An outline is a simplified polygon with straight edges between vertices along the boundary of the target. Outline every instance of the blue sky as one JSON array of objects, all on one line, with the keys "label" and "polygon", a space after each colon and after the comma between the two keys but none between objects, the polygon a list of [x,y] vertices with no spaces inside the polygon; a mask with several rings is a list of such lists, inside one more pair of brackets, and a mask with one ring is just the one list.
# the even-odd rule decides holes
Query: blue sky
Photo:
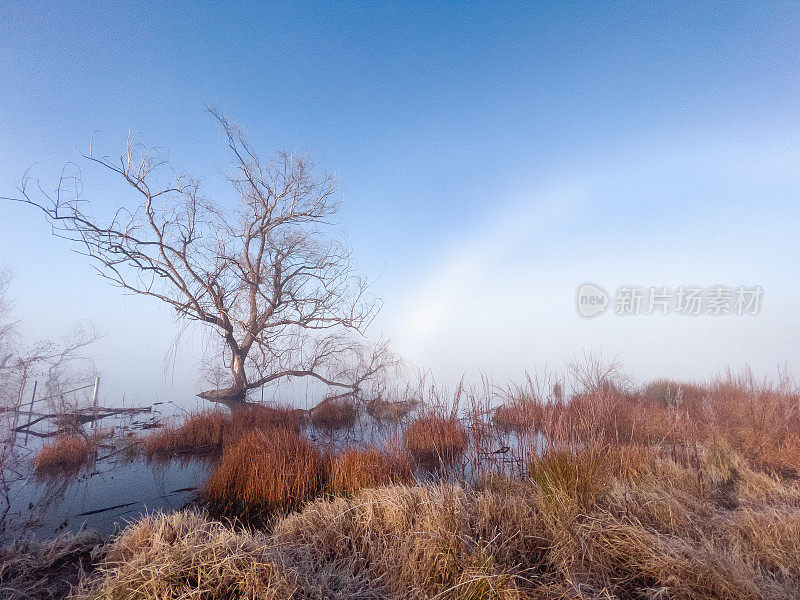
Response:
[{"label": "blue sky", "polygon": [[[0,195],[8,195],[28,166],[47,184],[66,161],[79,160],[88,196],[107,209],[115,204],[113,180],[78,159],[95,131],[96,146],[111,156],[119,152],[129,129],[166,151],[175,165],[203,177],[208,191],[226,202],[234,201],[221,180],[227,164],[220,132],[203,107],[212,104],[243,126],[263,154],[283,148],[309,152],[322,169],[339,175],[344,205],[338,222],[386,305],[372,335],[387,334],[410,363],[429,368],[444,381],[484,371],[501,380],[544,365],[556,368],[587,348],[618,355],[636,374],[702,377],[747,364],[767,375],[786,363],[798,374],[800,222],[800,3],[680,3],[290,3],[286,4],[28,3],[0,6]],[[165,377],[162,363],[176,329],[166,310],[110,288],[34,214],[20,206],[1,205],[0,262],[14,269],[17,315],[33,335],[60,330],[73,320],[92,319],[107,334],[95,350],[100,369],[114,391],[132,397],[191,387],[195,342],[185,341],[178,369]],[[573,295],[585,280],[605,286],[763,285],[763,311],[756,317],[603,316],[587,322],[576,314]]]}]

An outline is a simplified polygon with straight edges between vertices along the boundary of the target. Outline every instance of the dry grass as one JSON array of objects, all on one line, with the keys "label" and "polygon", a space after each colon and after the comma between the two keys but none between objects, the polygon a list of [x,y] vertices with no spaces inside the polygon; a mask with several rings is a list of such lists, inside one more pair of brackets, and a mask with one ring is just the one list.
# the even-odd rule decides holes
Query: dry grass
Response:
[{"label": "dry grass", "polygon": [[280,600],[292,598],[297,587],[291,575],[272,561],[263,537],[233,530],[219,522],[210,520],[203,514],[190,511],[179,511],[168,515],[153,515],[144,517],[115,540],[99,568],[99,576],[84,584],[84,597],[124,600],[175,599],[179,598],[208,599],[238,598],[254,600]]},{"label": "dry grass", "polygon": [[665,407],[681,405],[690,408],[691,412],[696,412],[702,404],[704,399],[708,394],[708,390],[703,386],[695,383],[679,382],[667,379],[656,379],[645,385],[642,391],[642,396],[650,400],[655,401]]},{"label": "dry grass", "polygon": [[785,477],[796,476],[800,465],[800,395],[794,385],[784,382],[773,385],[756,381],[749,373],[739,376],[730,375],[706,385],[657,380],[638,391],[610,385],[596,385],[593,389],[562,400],[542,400],[539,391],[532,386],[513,389],[512,398],[494,410],[493,423],[500,432],[514,431],[518,433],[535,431],[541,435],[549,448],[577,452],[587,447],[642,446],[658,448],[675,460],[697,464],[704,448],[721,441],[728,445],[753,467]]},{"label": "dry grass", "polygon": [[226,442],[235,442],[244,434],[253,430],[268,431],[274,428],[279,428],[298,433],[302,425],[302,412],[286,407],[270,407],[259,405],[247,405],[233,410],[227,421],[224,433]]},{"label": "dry grass", "polygon": [[96,458],[97,440],[78,435],[71,435],[65,437],[61,437],[48,444],[44,445],[32,459],[35,475],[40,478],[48,478],[56,476],[67,476],[74,475]]},{"label": "dry grass", "polygon": [[145,440],[145,448],[149,457],[155,457],[174,453],[212,451],[218,449],[224,438],[224,430],[229,416],[219,409],[212,409],[189,415],[179,424],[169,424],[151,433]]},{"label": "dry grass", "polygon": [[800,435],[792,432],[787,434],[783,439],[772,444],[763,445],[759,450],[758,457],[760,464],[766,471],[773,472],[783,477],[797,477],[800,472]]},{"label": "dry grass", "polygon": [[403,438],[406,448],[415,462],[422,465],[436,465],[440,463],[450,463],[462,456],[467,447],[468,437],[465,429],[457,419],[434,414],[430,414],[419,417],[410,423],[404,432]]},{"label": "dry grass", "polygon": [[86,533],[76,535],[65,533],[53,539],[45,541],[37,541],[32,539],[18,540],[0,549],[0,596],[9,600],[38,600],[63,598],[67,596],[73,586],[77,585],[85,572],[92,569],[92,556],[103,543],[98,536]]},{"label": "dry grass", "polygon": [[536,432],[536,428],[542,416],[542,407],[540,403],[532,399],[524,398],[509,400],[495,409],[493,415],[493,422],[500,430],[505,432],[512,431],[520,433],[527,432]]},{"label": "dry grass", "polygon": [[757,383],[749,376],[735,377],[729,376],[710,387],[705,413],[696,416],[702,422],[707,435],[723,439],[747,460],[763,468],[788,475],[796,475],[800,457],[800,395],[794,390],[786,390]]},{"label": "dry grass", "polygon": [[609,481],[610,471],[609,466],[602,455],[592,451],[588,451],[577,454],[565,451],[553,451],[532,462],[529,469],[529,475],[532,481],[537,485],[544,495],[558,497],[567,496],[575,500],[582,506],[593,506],[599,496],[604,490]]},{"label": "dry grass", "polygon": [[[444,485],[427,487],[394,487],[363,490],[350,500],[338,499],[313,503],[300,513],[286,518],[276,525],[273,538],[281,547],[285,562],[297,571],[305,587],[322,587],[320,597],[395,598],[518,598],[518,593],[513,578],[495,568],[491,556],[469,535],[470,499],[465,491],[457,486]],[[331,594],[330,581],[341,582],[341,595]]]},{"label": "dry grass", "polygon": [[274,428],[280,428],[298,432],[301,426],[301,418],[297,411],[286,408],[276,408],[257,405],[246,405],[229,412],[218,409],[212,409],[189,415],[179,424],[170,424],[152,433],[146,438],[145,446],[148,457],[153,458],[171,457],[176,454],[198,454],[219,452],[225,443],[233,444],[245,433],[251,431],[267,431]]},{"label": "dry grass", "polygon": [[206,497],[216,506],[226,511],[246,516],[263,511],[270,512],[292,510],[319,494],[324,485],[325,471],[325,462],[320,452],[294,431],[278,428],[273,428],[267,431],[252,431],[244,434],[237,442],[226,446],[219,464],[208,480],[205,490]]},{"label": "dry grass", "polygon": [[379,423],[392,424],[396,424],[405,419],[417,409],[420,404],[418,400],[412,398],[403,400],[387,400],[378,396],[369,401],[366,406],[366,411],[369,416]]},{"label": "dry grass", "polygon": [[[296,559],[289,564],[313,564],[338,571],[340,579],[370,583],[379,592],[367,597],[470,598],[561,597],[567,590],[573,598],[595,598],[604,589],[608,598],[743,599],[793,597],[799,584],[796,539],[798,521],[796,508],[788,517],[771,513],[755,518],[747,508],[735,512],[732,519],[724,519],[722,511],[697,497],[687,496],[656,472],[644,471],[634,479],[616,477],[617,458],[584,455],[574,467],[584,474],[600,469],[607,474],[606,489],[583,496],[575,493],[572,481],[568,476],[550,484],[560,490],[556,495],[528,482],[494,478],[478,490],[447,485],[409,488],[401,487],[361,491],[352,499],[312,503],[302,513],[287,517],[275,527],[275,537]],[[597,467],[604,459],[609,466]]]},{"label": "dry grass", "polygon": [[320,403],[310,411],[311,422],[314,426],[327,431],[331,431],[345,429],[351,429],[355,426],[359,413],[357,405],[351,397],[344,397],[342,398],[327,398]]},{"label": "dry grass", "polygon": [[[197,512],[147,518],[115,541],[92,590],[106,598],[235,598],[483,599],[734,600],[797,598],[800,583],[800,479],[796,475],[800,442],[797,390],[728,377],[703,387],[658,380],[638,392],[629,387],[597,384],[572,397],[543,400],[538,392],[516,393],[500,412],[475,399],[463,424],[454,417],[458,410],[429,412],[409,423],[402,437],[409,457],[420,464],[452,465],[442,472],[451,482],[415,486],[403,453],[354,448],[324,457],[292,428],[275,427],[268,419],[252,431],[256,419],[242,418],[238,429],[221,428],[222,460],[206,486],[206,497],[236,515],[267,514],[269,528],[254,534],[212,521]],[[509,445],[528,443],[542,438],[544,446],[526,454]],[[537,432],[536,436],[510,435],[509,431]]]},{"label": "dry grass", "polygon": [[334,456],[330,462],[327,480],[327,492],[337,495],[342,494],[349,495],[365,488],[393,484],[410,484],[414,478],[409,462],[404,455],[396,451],[381,451],[374,447],[365,449],[349,448]]},{"label": "dry grass", "polygon": [[[698,471],[659,457],[611,449],[607,452],[555,456],[533,467],[534,480],[490,476],[475,488],[456,484],[377,487],[358,490],[349,496],[319,499],[276,521],[271,532],[248,534],[189,511],[144,519],[117,538],[90,589],[103,598],[264,598],[457,599],[470,598],[525,599],[572,599],[790,600],[800,588],[800,555],[796,541],[800,532],[800,489],[777,495],[787,484],[740,466],[739,507],[730,510],[714,504],[708,481],[720,479],[737,459],[724,451],[707,454],[709,475],[698,478]],[[759,506],[748,487],[774,495],[771,506]],[[588,477],[591,483],[583,484],[575,474]]]}]

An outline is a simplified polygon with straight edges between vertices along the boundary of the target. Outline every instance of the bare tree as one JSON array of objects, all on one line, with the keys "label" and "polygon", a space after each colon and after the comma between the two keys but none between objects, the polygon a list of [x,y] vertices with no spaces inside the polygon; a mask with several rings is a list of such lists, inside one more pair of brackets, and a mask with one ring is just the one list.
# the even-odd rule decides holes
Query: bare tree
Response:
[{"label": "bare tree", "polygon": [[199,180],[174,171],[167,161],[130,140],[118,163],[90,154],[84,157],[119,175],[137,199],[130,205],[119,200],[115,214],[102,221],[90,213],[91,204],[82,197],[80,177],[63,175],[54,194],[46,194],[39,185],[34,198],[24,178],[18,200],[42,209],[54,228],[54,233],[79,243],[104,277],[125,290],[155,298],[171,306],[179,317],[204,323],[218,333],[218,355],[227,367],[227,382],[199,396],[216,401],[243,401],[248,390],[291,377],[313,378],[344,393],[358,393],[366,381],[384,371],[394,361],[385,342],[370,347],[361,335],[380,307],[378,301],[369,295],[367,281],[355,270],[347,246],[328,233],[331,216],[336,212],[335,181],[331,176],[316,176],[309,159],[284,152],[263,162],[238,127],[212,109],[222,128],[233,161],[228,179],[236,193],[235,206],[203,196]]},{"label": "bare tree", "polygon": [[[624,370],[621,360],[617,355],[609,359],[599,351],[588,351],[584,350],[582,358],[575,358],[567,364],[567,372],[571,379],[573,392],[577,394],[592,394],[612,391],[625,392],[630,390],[633,384],[633,380]],[[559,393],[563,394],[563,387]]]},{"label": "bare tree", "polygon": [[11,341],[15,331],[14,323],[9,321],[10,311],[10,305],[7,296],[11,275],[9,269],[2,269],[0,272],[0,373],[13,360],[14,354]]},{"label": "bare tree", "polygon": [[71,333],[61,341],[40,340],[32,344],[25,344],[15,322],[11,320],[11,303],[8,297],[8,291],[11,278],[10,270],[0,269],[0,533],[6,528],[6,517],[11,509],[10,492],[14,483],[26,479],[25,466],[22,455],[27,451],[17,443],[17,432],[19,428],[20,409],[23,404],[23,394],[34,380],[42,382],[42,389],[49,395],[62,393],[75,377],[85,376],[87,368],[93,370],[93,363],[81,354],[82,349],[98,338],[90,323],[77,324]]},{"label": "bare tree", "polygon": [[16,323],[10,320],[11,305],[7,295],[11,276],[9,270],[0,270],[0,408],[9,414],[18,409],[28,382],[35,378],[42,382],[43,395],[55,396],[64,391],[65,387],[76,381],[86,381],[95,375],[93,362],[81,354],[81,350],[96,341],[99,336],[91,323],[77,323],[69,333],[60,340],[41,339],[31,344],[25,344],[19,334]]}]

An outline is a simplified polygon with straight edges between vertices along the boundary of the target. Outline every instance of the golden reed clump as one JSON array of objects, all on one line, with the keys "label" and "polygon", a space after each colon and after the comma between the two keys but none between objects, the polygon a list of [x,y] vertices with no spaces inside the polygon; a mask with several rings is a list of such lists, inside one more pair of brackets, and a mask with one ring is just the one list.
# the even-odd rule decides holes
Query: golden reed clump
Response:
[{"label": "golden reed clump", "polygon": [[168,424],[158,430],[153,431],[145,440],[145,449],[149,457],[185,452],[209,452],[218,448],[222,443],[224,436],[224,431],[228,416],[218,409],[204,411],[186,416],[181,424]]},{"label": "golden reed clump", "polygon": [[219,465],[209,478],[205,487],[205,496],[218,508],[244,515],[260,511],[270,512],[292,510],[319,494],[325,483],[325,460],[320,452],[294,431],[281,428],[273,428],[265,431],[251,431],[246,433],[236,442],[225,446]]},{"label": "golden reed clump", "polygon": [[42,447],[32,460],[35,475],[39,478],[46,478],[56,476],[69,476],[77,473],[82,467],[95,460],[97,449],[97,441],[92,438],[86,438],[77,434],[58,438],[54,441]]},{"label": "golden reed clump", "polygon": [[301,427],[301,418],[298,411],[287,408],[276,408],[257,405],[246,405],[234,408],[229,412],[218,409],[205,410],[185,417],[181,423],[168,425],[150,434],[145,441],[145,449],[149,458],[169,457],[175,454],[199,454],[220,452],[224,443],[234,443],[245,433],[251,431],[265,431],[275,428],[281,428],[297,432]]},{"label": "golden reed clump", "polygon": [[393,484],[410,484],[413,480],[413,475],[411,467],[405,455],[396,450],[382,451],[374,447],[365,449],[353,448],[346,449],[332,457],[329,466],[326,491],[331,494],[352,494],[364,488]]},{"label": "golden reed clump", "polygon": [[467,432],[463,426],[456,418],[432,414],[421,416],[411,422],[405,430],[403,436],[404,443],[409,453],[415,462],[422,465],[436,465],[440,463],[449,463],[461,457],[466,449],[468,442]]},{"label": "golden reed clump", "polygon": [[311,408],[310,415],[311,421],[314,426],[324,430],[331,431],[346,429],[352,429],[355,425],[359,414],[358,407],[352,398],[348,397],[338,398],[334,397],[325,399],[312,409]]},{"label": "golden reed clump", "polygon": [[236,442],[244,433],[254,430],[267,431],[273,428],[280,428],[298,433],[302,427],[303,411],[284,407],[269,407],[256,404],[233,408],[227,420],[224,432],[226,442]]},{"label": "golden reed clump", "polygon": [[[428,486],[396,486],[362,490],[351,498],[338,498],[310,503],[302,512],[288,516],[275,525],[272,538],[281,550],[283,561],[297,570],[302,586],[320,590],[320,597],[397,598],[437,598],[453,600],[465,598],[490,598],[508,600],[520,598],[513,575],[498,569],[491,556],[483,551],[490,539],[478,543],[478,521],[474,519],[474,495],[457,485],[432,485]],[[335,595],[337,588],[343,591],[341,596]]]}]

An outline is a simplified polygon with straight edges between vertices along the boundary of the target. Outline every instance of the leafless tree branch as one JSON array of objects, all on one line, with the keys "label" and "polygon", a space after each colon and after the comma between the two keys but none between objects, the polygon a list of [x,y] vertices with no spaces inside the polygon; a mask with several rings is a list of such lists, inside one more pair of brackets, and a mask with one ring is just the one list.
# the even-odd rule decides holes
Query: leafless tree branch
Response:
[{"label": "leafless tree branch", "polygon": [[226,387],[205,392],[200,396],[219,400],[242,399],[248,390],[289,377],[310,377],[332,387],[358,390],[368,378],[381,372],[395,361],[385,343],[371,348],[361,336],[380,308],[380,301],[370,295],[368,282],[357,272],[345,243],[324,233],[338,207],[335,197],[336,181],[332,176],[316,176],[310,159],[285,152],[263,161],[238,127],[218,112],[208,109],[220,125],[233,161],[227,178],[238,196],[235,208],[203,196],[199,179],[178,173],[152,149],[145,148],[130,138],[118,161],[87,155],[83,158],[118,175],[137,200],[113,203],[119,208],[104,219],[91,214],[92,204],[82,196],[81,176],[68,165],[62,173],[54,194],[23,177],[16,200],[42,210],[56,234],[78,244],[82,252],[94,261],[99,273],[113,284],[129,292],[153,297],[171,306],[179,317],[204,323],[216,331],[229,377]]}]

